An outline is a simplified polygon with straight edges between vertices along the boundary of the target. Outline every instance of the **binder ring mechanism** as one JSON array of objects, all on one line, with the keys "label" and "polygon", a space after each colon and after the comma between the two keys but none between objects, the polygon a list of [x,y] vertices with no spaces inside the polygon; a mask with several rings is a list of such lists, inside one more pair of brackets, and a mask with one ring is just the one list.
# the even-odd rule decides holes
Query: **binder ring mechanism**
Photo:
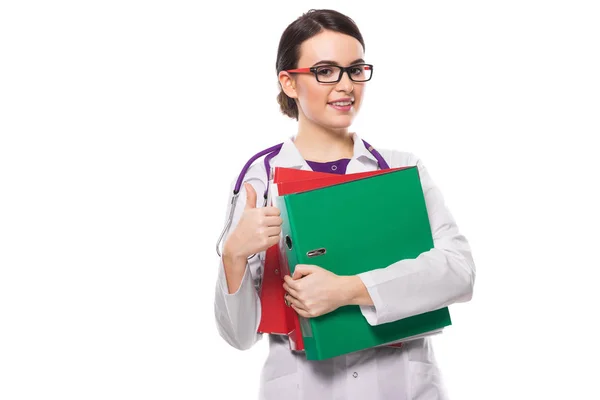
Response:
[{"label": "binder ring mechanism", "polygon": [[324,248],[321,248],[313,250],[307,252],[307,256],[310,257],[316,257],[322,255],[323,255],[326,253],[326,249]]}]

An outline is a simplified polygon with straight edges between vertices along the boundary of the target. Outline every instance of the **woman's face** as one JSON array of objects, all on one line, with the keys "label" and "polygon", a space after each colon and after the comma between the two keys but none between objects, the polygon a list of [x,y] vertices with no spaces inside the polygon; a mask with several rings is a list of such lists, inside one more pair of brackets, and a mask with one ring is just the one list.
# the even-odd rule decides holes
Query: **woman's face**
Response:
[{"label": "woman's face", "polygon": [[[293,90],[285,92],[292,98],[296,98],[299,109],[299,118],[303,117],[314,123],[330,129],[344,129],[349,127],[359,110],[366,83],[354,82],[349,78],[348,73],[344,72],[340,81],[336,83],[321,83],[316,80],[313,73],[290,74],[291,79],[281,80],[283,71],[280,75],[280,81],[285,90],[285,85],[291,86]],[[297,68],[305,68],[320,65],[338,65],[344,67],[364,62],[364,51],[359,41],[351,36],[326,30],[303,42],[300,49],[300,56]],[[330,103],[343,99],[350,99],[354,102],[348,110]]]}]

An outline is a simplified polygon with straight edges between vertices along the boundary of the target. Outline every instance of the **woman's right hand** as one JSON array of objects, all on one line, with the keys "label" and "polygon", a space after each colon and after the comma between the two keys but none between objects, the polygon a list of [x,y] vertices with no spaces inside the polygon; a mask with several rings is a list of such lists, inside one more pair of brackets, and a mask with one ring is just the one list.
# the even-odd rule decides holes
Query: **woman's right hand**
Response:
[{"label": "woman's right hand", "polygon": [[263,251],[278,243],[283,220],[280,216],[280,210],[276,207],[270,206],[260,207],[256,208],[257,195],[252,185],[248,183],[243,183],[246,190],[246,205],[236,227],[229,236],[224,246],[223,253],[232,258],[246,258],[253,254]]}]

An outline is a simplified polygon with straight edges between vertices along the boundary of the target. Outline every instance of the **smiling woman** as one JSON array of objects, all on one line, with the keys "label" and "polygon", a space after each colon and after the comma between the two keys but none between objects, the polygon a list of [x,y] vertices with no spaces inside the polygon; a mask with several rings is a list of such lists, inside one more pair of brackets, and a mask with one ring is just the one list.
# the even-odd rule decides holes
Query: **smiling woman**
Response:
[{"label": "smiling woman", "polygon": [[[311,18],[299,19],[296,24],[291,24],[284,32],[280,41],[276,66],[281,87],[281,91],[278,97],[282,113],[295,119],[335,128],[348,126],[359,110],[365,87],[364,82],[371,79],[373,66],[364,62],[365,45],[361,34],[355,24],[332,12],[328,15],[321,13],[322,21],[317,20],[316,14]],[[346,71],[348,79],[342,80]],[[339,101],[346,104],[332,104]]]},{"label": "smiling woman", "polygon": [[[282,220],[278,208],[265,204],[255,193],[264,193],[267,200],[269,165],[341,174],[372,171],[378,168],[417,166],[426,202],[435,247],[414,259],[400,260],[386,267],[351,276],[340,276],[316,265],[296,265],[293,276],[284,277],[285,303],[304,318],[318,317],[344,306],[358,306],[369,325],[383,324],[445,307],[453,303],[471,300],[475,276],[475,268],[467,240],[460,234],[439,190],[434,184],[422,162],[411,153],[392,150],[376,151],[349,129],[361,107],[367,84],[373,77],[374,66],[366,61],[364,39],[352,19],[334,10],[310,10],[288,26],[282,34],[277,54],[276,71],[281,90],[277,98],[282,114],[298,121],[298,133],[283,143],[261,152],[247,163],[243,173],[232,184],[234,198],[228,208],[229,222],[222,235],[228,231],[221,256],[215,299],[215,313],[219,334],[232,346],[239,349],[251,348],[263,334],[257,332],[261,319],[260,282],[264,282],[266,250],[279,244]],[[262,370],[260,390],[261,399],[371,399],[445,399],[446,394],[429,337],[422,337],[399,345],[378,347],[319,361],[308,361],[304,354],[291,351],[288,336],[269,334],[269,354]],[[254,160],[274,149],[261,163]],[[242,203],[236,209],[236,199]],[[247,182],[241,187],[243,176]]]}]

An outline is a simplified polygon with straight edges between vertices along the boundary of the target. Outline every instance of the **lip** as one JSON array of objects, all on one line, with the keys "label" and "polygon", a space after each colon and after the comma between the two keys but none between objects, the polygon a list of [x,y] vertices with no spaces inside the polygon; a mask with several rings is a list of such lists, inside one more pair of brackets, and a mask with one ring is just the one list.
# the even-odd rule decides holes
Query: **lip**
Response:
[{"label": "lip", "polygon": [[341,111],[346,112],[350,111],[353,107],[353,104],[351,104],[347,106],[338,106],[331,104],[327,104],[331,107],[337,110]]},{"label": "lip", "polygon": [[330,104],[336,102],[345,102],[349,101],[353,102],[355,101],[351,98],[340,98],[342,99],[337,99],[333,101],[327,103]]}]

